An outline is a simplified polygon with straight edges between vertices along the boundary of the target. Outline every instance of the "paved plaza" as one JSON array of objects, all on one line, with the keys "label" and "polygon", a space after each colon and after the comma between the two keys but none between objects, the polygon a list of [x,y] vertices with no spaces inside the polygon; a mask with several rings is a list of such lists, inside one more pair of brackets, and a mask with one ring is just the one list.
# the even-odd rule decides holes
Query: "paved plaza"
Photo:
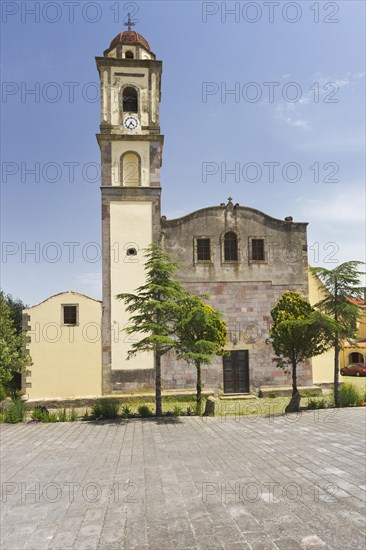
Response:
[{"label": "paved plaza", "polygon": [[87,422],[44,424],[1,425],[2,479],[2,550],[21,549],[182,550],[186,549],[265,550],[327,549],[354,550],[365,548],[365,408],[334,411],[323,410],[279,417],[198,418],[188,417],[91,423]]}]

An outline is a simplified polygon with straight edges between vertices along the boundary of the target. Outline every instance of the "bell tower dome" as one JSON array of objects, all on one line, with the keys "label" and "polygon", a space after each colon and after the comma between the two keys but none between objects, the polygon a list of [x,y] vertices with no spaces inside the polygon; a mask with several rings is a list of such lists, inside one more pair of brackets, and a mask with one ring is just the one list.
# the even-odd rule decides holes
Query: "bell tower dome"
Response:
[{"label": "bell tower dome", "polygon": [[131,338],[121,331],[128,322],[129,317],[122,302],[115,299],[116,294],[133,291],[145,282],[143,250],[152,242],[157,240],[160,232],[160,171],[162,159],[163,137],[160,132],[159,106],[161,95],[162,62],[156,59],[147,40],[131,28],[134,24],[128,15],[127,29],[116,36],[102,57],[97,57],[96,62],[100,78],[101,90],[100,132],[97,137],[101,152],[102,232],[103,270],[103,326],[102,330],[103,348],[103,394],[127,388],[132,372],[134,380],[151,378],[154,366],[152,354],[142,354],[138,357],[127,361],[127,353],[131,345]]}]

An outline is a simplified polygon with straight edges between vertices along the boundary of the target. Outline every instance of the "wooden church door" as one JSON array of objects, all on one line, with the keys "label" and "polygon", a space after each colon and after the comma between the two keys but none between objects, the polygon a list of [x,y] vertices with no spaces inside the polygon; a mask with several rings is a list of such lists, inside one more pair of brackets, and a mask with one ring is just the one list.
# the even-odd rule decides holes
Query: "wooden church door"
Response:
[{"label": "wooden church door", "polygon": [[249,354],[248,350],[238,350],[236,351],[231,351],[229,355],[223,356],[224,386],[224,393],[249,393]]}]

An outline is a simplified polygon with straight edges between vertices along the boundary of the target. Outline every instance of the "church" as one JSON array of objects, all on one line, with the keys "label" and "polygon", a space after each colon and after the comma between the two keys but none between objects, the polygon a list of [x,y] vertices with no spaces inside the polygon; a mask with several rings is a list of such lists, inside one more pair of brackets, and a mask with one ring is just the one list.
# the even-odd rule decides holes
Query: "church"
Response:
[{"label": "church", "polygon": [[[154,357],[148,352],[126,360],[133,337],[122,332],[129,320],[124,304],[114,298],[119,293],[132,292],[145,281],[144,250],[151,242],[160,240],[163,247],[180,266],[177,277],[192,293],[208,293],[210,305],[223,313],[228,328],[227,355],[216,359],[210,366],[202,369],[203,389],[226,394],[246,394],[263,387],[290,386],[290,375],[276,368],[273,362],[273,350],[266,343],[271,322],[270,311],[285,290],[294,290],[309,300],[309,285],[307,247],[307,223],[294,221],[291,216],[281,220],[236,202],[230,197],[218,205],[211,205],[176,219],[167,219],[161,212],[162,185],[160,179],[164,138],[161,133],[159,111],[161,96],[162,61],[157,60],[147,40],[132,29],[130,20],[127,29],[116,36],[102,57],[95,58],[101,84],[100,129],[97,138],[101,153],[101,188],[103,297],[101,302],[76,292],[62,292],[24,311],[24,322],[30,340],[27,346],[32,362],[24,375],[23,385],[29,400],[81,398],[149,391],[154,388]],[[163,357],[162,374],[162,390],[194,390],[196,377],[195,368],[177,360],[172,352]],[[299,367],[298,385],[313,385],[313,373],[310,363]]]}]

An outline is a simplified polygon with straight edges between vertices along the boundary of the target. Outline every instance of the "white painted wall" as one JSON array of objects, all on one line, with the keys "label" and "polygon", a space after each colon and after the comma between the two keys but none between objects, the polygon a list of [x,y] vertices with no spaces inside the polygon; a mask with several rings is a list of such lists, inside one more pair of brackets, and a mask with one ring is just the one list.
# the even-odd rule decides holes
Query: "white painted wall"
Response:
[{"label": "white painted wall", "polygon": [[[115,299],[116,295],[122,292],[134,293],[137,288],[145,283],[144,259],[144,250],[152,241],[152,203],[147,201],[125,202],[112,201],[110,207],[110,219],[111,248],[122,251],[119,257],[111,257],[111,349],[112,369],[126,369],[153,368],[153,354],[139,354],[135,358],[127,360],[127,353],[133,341],[133,337],[122,332],[122,328],[129,323],[129,315],[125,310],[124,302]],[[126,256],[126,250],[131,247],[135,247],[138,252],[137,256]],[[118,248],[115,243],[121,243]]]}]

